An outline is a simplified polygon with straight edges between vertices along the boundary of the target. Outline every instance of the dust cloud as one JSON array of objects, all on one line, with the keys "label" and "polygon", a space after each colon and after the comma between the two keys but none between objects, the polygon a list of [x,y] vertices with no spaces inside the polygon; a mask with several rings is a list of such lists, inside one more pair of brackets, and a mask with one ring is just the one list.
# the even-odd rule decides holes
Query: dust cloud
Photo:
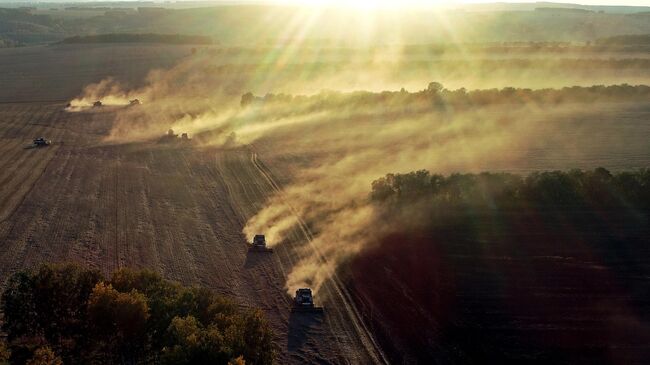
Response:
[{"label": "dust cloud", "polygon": [[71,111],[78,111],[84,108],[92,107],[96,101],[101,101],[103,105],[112,106],[120,106],[129,105],[130,100],[137,99],[139,98],[134,95],[129,95],[130,93],[123,91],[124,89],[121,84],[112,78],[107,78],[95,84],[88,85],[84,90],[81,96],[72,100],[68,109]]},{"label": "dust cloud", "polygon": [[[530,117],[546,113],[533,104],[514,107],[490,107],[468,110],[410,110],[399,105],[375,105],[351,104],[341,108],[330,108],[292,98],[285,102],[252,104],[247,107],[240,106],[241,95],[249,90],[260,96],[267,92],[314,93],[329,87],[339,90],[370,89],[397,89],[398,67],[403,60],[389,67],[384,63],[362,63],[333,67],[280,64],[256,60],[227,66],[215,64],[208,52],[186,60],[170,70],[151,72],[143,87],[125,92],[115,80],[108,79],[86,88],[82,96],[72,102],[72,107],[84,107],[99,99],[108,105],[126,105],[130,99],[139,98],[144,104],[119,110],[108,141],[121,142],[158,138],[169,128],[197,136],[200,145],[221,145],[235,141],[254,149],[300,157],[309,163],[270,166],[277,171],[291,170],[290,182],[268,200],[264,208],[248,220],[242,232],[248,237],[263,232],[271,245],[278,245],[290,239],[291,233],[301,229],[310,239],[297,252],[300,258],[288,275],[286,287],[290,295],[297,287],[311,287],[317,292],[339,266],[380,236],[394,228],[376,223],[376,211],[367,199],[372,181],[388,173],[427,169],[440,173],[460,171],[480,171],[486,168],[502,169],[526,158],[520,153],[540,138],[537,125],[540,119]],[[422,90],[435,72],[427,68],[415,72],[408,72],[401,85],[417,85]],[[521,81],[520,76],[503,80],[504,70],[500,70],[498,82]],[[544,135],[556,135],[549,126]],[[486,85],[495,86],[494,82],[484,78]]]},{"label": "dust cloud", "polygon": [[[307,156],[314,155],[312,166],[299,171],[290,185],[264,209],[248,221],[243,233],[250,236],[256,232],[269,232],[269,242],[281,243],[299,223],[308,226],[300,228],[314,232],[314,239],[300,251],[302,259],[289,275],[287,285],[289,292],[299,287],[311,287],[317,291],[342,262],[382,235],[395,228],[376,224],[374,207],[367,199],[372,181],[390,172],[405,172],[426,168],[439,172],[479,170],[493,160],[505,161],[517,157],[510,154],[510,148],[526,141],[527,137],[524,123],[494,119],[489,116],[471,113],[451,114],[434,112],[419,116],[406,115],[388,119],[372,113],[357,110],[358,115],[348,111],[323,116],[309,126],[295,124],[285,129],[268,132],[263,143],[271,143],[275,140],[300,140],[292,153]],[[530,111],[524,109],[518,112],[522,116]]]}]

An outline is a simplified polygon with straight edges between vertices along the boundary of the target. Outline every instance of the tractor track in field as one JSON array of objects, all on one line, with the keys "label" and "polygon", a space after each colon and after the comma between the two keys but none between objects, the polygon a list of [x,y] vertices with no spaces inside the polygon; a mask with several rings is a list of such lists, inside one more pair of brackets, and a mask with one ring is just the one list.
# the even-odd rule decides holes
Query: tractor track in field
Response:
[{"label": "tractor track in field", "polygon": [[115,215],[114,240],[115,270],[121,268],[120,254],[119,239],[119,205],[120,207],[119,200],[119,157],[115,163],[114,172],[114,189],[115,193],[114,197]]},{"label": "tractor track in field", "polygon": [[[387,364],[389,363],[373,336],[363,322],[360,314],[355,307],[350,295],[335,272],[330,272],[332,286],[350,320],[366,351],[374,363],[379,364]],[[276,182],[268,168],[260,161],[253,145],[248,146],[251,154],[250,161],[269,184],[276,194],[282,195],[282,187]],[[327,260],[313,243],[314,235],[306,223],[293,207],[287,201],[283,199],[283,203],[287,205],[296,219],[299,225],[302,234],[312,250],[316,253],[320,261],[326,264]]]},{"label": "tractor track in field", "polygon": [[[20,147],[20,142],[3,145],[3,149],[16,152],[2,157],[7,161],[1,170],[8,171],[2,180],[3,189],[8,189],[7,192],[13,192],[12,196],[14,201],[9,210],[4,212],[0,220],[0,234],[11,237],[18,235],[18,231],[23,231],[23,239],[10,243],[1,257],[4,262],[2,272],[4,274],[14,272],[24,267],[31,258],[28,247],[36,244],[36,230],[34,222],[19,217],[17,222],[14,218],[20,208],[24,205],[31,193],[43,180],[44,176],[48,173],[50,164],[59,154],[61,150],[59,146],[50,146],[46,148],[30,151]],[[7,127],[11,128],[20,122],[20,118],[38,118],[39,121],[57,119],[60,115],[54,111],[43,111],[40,105],[25,107]],[[24,123],[20,123],[21,127],[17,130],[12,130],[13,138],[20,141],[20,137],[29,131],[34,132]],[[49,127],[37,126],[39,133]],[[46,250],[40,250],[43,256],[50,255]],[[9,137],[9,132],[3,133],[3,138]],[[33,207],[40,213],[42,212],[41,207]],[[59,131],[58,137],[64,132]]]},{"label": "tractor track in field", "polygon": [[[299,262],[296,247],[312,237],[304,224],[291,233],[291,243],[279,246],[272,256],[247,253],[246,239],[241,231],[247,220],[263,208],[265,200],[282,189],[256,155],[253,161],[248,149],[216,150],[215,152],[155,143],[105,144],[96,132],[107,132],[112,121],[110,113],[64,113],[55,105],[0,105],[0,112],[9,117],[0,122],[0,134],[12,143],[1,146],[4,154],[15,162],[0,159],[0,162],[20,172],[20,177],[13,178],[7,196],[22,197],[13,212],[0,226],[0,280],[4,283],[13,273],[45,262],[75,262],[100,269],[106,276],[119,267],[151,268],[169,279],[208,287],[219,293],[234,297],[241,305],[261,308],[265,313],[276,335],[273,343],[278,347],[278,363],[368,364],[383,362],[342,293],[330,287],[322,292],[332,300],[331,309],[323,318],[291,315],[291,300],[284,287],[291,267]],[[37,133],[66,142],[45,149],[23,150],[18,142]],[[34,182],[28,192],[13,179]],[[0,181],[10,176],[0,171]]]},{"label": "tractor track in field", "polygon": [[[9,182],[14,181],[14,186],[24,186],[27,182],[27,187],[14,206],[7,212],[0,214],[0,225],[10,219],[16,211],[23,203],[29,193],[39,181],[45,173],[48,165],[58,154],[60,150],[60,146],[49,146],[43,155],[45,155],[36,164],[32,165],[33,169],[39,171],[38,175],[34,176],[29,174],[25,174],[23,179],[16,181],[16,174],[8,174],[0,181],[0,185],[6,188]],[[6,162],[0,165],[0,170],[5,170],[13,166],[14,170],[17,166],[25,164],[27,159],[31,157],[23,149],[13,148],[17,151],[8,157],[5,157]],[[39,120],[52,117],[53,112],[46,116],[42,115]],[[24,125],[19,131],[23,131]],[[31,177],[31,184],[29,181]]]}]

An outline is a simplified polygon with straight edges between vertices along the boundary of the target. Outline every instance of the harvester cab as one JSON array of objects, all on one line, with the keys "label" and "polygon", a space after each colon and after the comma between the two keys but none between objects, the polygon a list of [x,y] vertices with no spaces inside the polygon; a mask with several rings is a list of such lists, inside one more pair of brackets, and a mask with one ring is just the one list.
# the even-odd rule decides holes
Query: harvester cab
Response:
[{"label": "harvester cab", "polygon": [[296,291],[296,295],[294,301],[292,312],[305,312],[320,313],[324,312],[323,307],[318,307],[314,305],[312,291],[308,288],[301,288]]},{"label": "harvester cab", "polygon": [[250,252],[273,252],[273,249],[267,247],[266,244],[265,236],[263,235],[255,235],[253,239],[253,241],[249,249]]},{"label": "harvester cab", "polygon": [[33,145],[36,147],[42,147],[47,146],[51,144],[51,141],[46,139],[42,137],[37,138],[33,139]]}]

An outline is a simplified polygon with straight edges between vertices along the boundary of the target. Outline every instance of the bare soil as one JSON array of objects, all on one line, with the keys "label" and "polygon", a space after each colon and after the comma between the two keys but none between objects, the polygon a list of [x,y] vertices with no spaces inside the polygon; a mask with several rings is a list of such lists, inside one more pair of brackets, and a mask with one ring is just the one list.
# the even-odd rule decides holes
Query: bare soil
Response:
[{"label": "bare soil", "polygon": [[[340,289],[335,283],[329,284],[320,300],[326,307],[326,315],[290,314],[290,298],[284,289],[285,277],[296,256],[292,249],[308,239],[300,229],[294,232],[289,243],[276,248],[275,254],[249,253],[241,230],[247,219],[261,209],[267,196],[279,187],[270,173],[263,171],[263,163],[247,149],[196,149],[180,144],[150,143],[111,145],[100,142],[110,129],[113,119],[112,111],[64,112],[61,104],[21,104],[0,105],[0,179],[2,183],[0,206],[0,280],[4,282],[15,271],[48,262],[72,261],[98,268],[106,274],[120,267],[150,268],[185,284],[199,284],[236,298],[242,305],[260,307],[267,315],[275,331],[280,363],[374,363],[380,361],[380,356]],[[50,147],[25,148],[33,136],[42,135],[54,141]]]}]

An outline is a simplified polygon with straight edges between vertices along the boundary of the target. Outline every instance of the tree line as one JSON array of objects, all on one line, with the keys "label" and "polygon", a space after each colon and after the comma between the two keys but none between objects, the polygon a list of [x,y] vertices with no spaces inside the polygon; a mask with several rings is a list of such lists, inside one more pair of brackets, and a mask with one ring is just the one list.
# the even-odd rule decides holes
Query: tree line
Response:
[{"label": "tree line", "polygon": [[208,45],[213,43],[212,39],[207,36],[172,34],[156,34],[118,33],[114,33],[110,34],[91,35],[81,36],[68,37],[59,43],[66,44],[103,43],[151,43],[174,44],[193,44]]},{"label": "tree line", "polygon": [[313,95],[267,94],[262,97],[249,93],[244,94],[241,99],[241,106],[258,105],[268,105],[289,103],[293,106],[307,106],[310,110],[379,105],[419,109],[461,108],[492,105],[497,104],[513,104],[524,105],[532,103],[537,104],[612,102],[621,102],[644,101],[650,100],[650,86],[644,85],[596,85],[588,87],[575,86],[558,89],[536,89],[507,87],[500,89],[484,89],[468,91],[464,88],[453,90],[446,89],[443,85],[437,82],[431,82],[426,89],[414,92],[409,92],[404,89],[397,91],[370,92],[366,91],[348,92],[324,91]]},{"label": "tree line", "polygon": [[640,34],[636,35],[622,35],[610,37],[606,38],[598,39],[596,43],[600,45],[625,45],[642,46],[646,46],[650,45],[650,34]]},{"label": "tree line", "polygon": [[495,173],[463,174],[457,173],[446,176],[431,173],[425,169],[403,174],[389,174],[372,182],[371,200],[377,203],[400,203],[426,200],[438,205],[457,207],[469,206],[502,209],[540,207],[598,208],[611,209],[625,207],[635,207],[645,210],[650,210],[650,169],[612,173],[602,167],[587,171],[580,170],[535,172],[526,176],[507,173]]},{"label": "tree line", "polygon": [[68,264],[64,265],[44,265],[35,270],[18,272],[9,279],[1,300],[1,306],[4,316],[2,328],[8,337],[0,350],[0,355],[13,364],[243,364],[247,362],[257,364],[271,364],[274,359],[271,330],[261,311],[239,308],[235,303],[204,288],[184,286],[164,279],[151,271],[117,270],[107,280],[99,271]]},{"label": "tree line", "polygon": [[[630,313],[647,313],[650,282],[650,272],[647,247],[650,216],[650,168],[613,173],[601,167],[591,170],[543,171],[522,175],[498,172],[438,174],[423,170],[399,174],[388,174],[374,181],[368,198],[376,211],[372,242],[346,265],[349,286],[364,313],[386,353],[394,362],[441,363],[530,363],[530,353],[536,354],[533,363],[563,363],[598,362],[615,346],[620,357],[643,363],[646,357],[631,344],[645,340],[646,334],[635,329],[648,323],[643,315],[614,326],[609,318],[623,308]],[[577,334],[557,339],[557,328]],[[612,328],[634,336],[611,336]]]}]

